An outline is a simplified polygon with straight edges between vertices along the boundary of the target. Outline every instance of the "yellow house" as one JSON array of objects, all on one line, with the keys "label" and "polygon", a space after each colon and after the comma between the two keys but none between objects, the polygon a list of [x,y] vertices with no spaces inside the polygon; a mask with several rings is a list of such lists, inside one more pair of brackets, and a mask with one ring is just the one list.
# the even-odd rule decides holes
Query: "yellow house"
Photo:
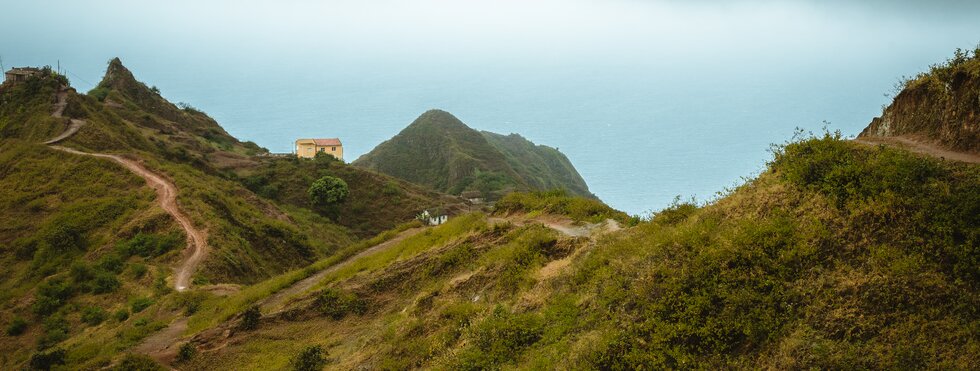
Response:
[{"label": "yellow house", "polygon": [[329,154],[340,160],[343,160],[343,146],[339,138],[326,138],[322,139],[298,139],[295,143],[295,149],[297,157],[302,158],[314,158],[316,154],[321,152]]}]

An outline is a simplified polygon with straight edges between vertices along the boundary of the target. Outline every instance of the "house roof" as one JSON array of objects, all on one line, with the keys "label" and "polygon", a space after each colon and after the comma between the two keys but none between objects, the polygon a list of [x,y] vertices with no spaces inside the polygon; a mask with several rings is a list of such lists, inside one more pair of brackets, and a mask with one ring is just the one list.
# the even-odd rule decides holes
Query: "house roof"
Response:
[{"label": "house roof", "polygon": [[321,139],[313,139],[313,142],[318,146],[342,146],[342,144],[339,138],[323,138]]}]

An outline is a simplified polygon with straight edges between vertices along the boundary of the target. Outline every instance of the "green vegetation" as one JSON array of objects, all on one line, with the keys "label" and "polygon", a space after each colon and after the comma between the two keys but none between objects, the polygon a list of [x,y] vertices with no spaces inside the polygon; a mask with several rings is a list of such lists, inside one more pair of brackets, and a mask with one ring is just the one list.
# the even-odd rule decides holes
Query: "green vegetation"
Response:
[{"label": "green vegetation", "polygon": [[495,204],[495,211],[499,213],[511,213],[515,212],[530,213],[547,213],[567,216],[577,221],[601,222],[607,219],[613,219],[625,224],[633,225],[637,223],[638,219],[616,210],[595,199],[569,196],[565,190],[552,190],[550,191],[522,192],[515,192],[507,194]]},{"label": "green vegetation", "polygon": [[9,323],[5,331],[8,336],[19,336],[23,334],[28,328],[28,324],[26,320],[20,317],[16,317]]},{"label": "green vegetation", "polygon": [[136,256],[147,257],[156,257],[175,249],[181,247],[186,239],[183,235],[176,233],[172,233],[167,235],[151,234],[147,234],[140,232],[128,240],[120,242],[115,249],[124,257]]},{"label": "green vegetation", "polygon": [[176,359],[177,363],[190,361],[192,359],[197,355],[197,350],[192,343],[188,342],[181,345],[178,351]]},{"label": "green vegetation", "polygon": [[347,292],[343,292],[333,288],[327,288],[319,292],[315,299],[315,306],[319,312],[334,319],[340,319],[349,314],[363,314],[366,309],[365,303],[354,294]]},{"label": "green vegetation", "polygon": [[313,345],[307,347],[291,361],[293,370],[298,371],[317,371],[322,369],[326,364],[326,353],[322,347],[317,345]]},{"label": "green vegetation", "polygon": [[111,369],[114,371],[163,371],[168,369],[158,364],[152,359],[147,356],[129,353],[131,354],[125,355],[120,363]]},{"label": "green vegetation", "polygon": [[314,182],[310,187],[308,193],[310,200],[313,205],[322,207],[335,205],[346,199],[350,192],[347,184],[342,179],[330,176],[323,176]]},{"label": "green vegetation", "polygon": [[561,188],[579,196],[592,197],[586,184],[565,156],[556,149],[544,146],[537,146],[516,134],[505,136],[471,129],[449,113],[437,110],[431,110],[423,114],[400,133],[352,163],[357,166],[374,170],[451,194],[459,194],[464,191],[479,191],[483,197],[498,198],[509,190],[537,190]]},{"label": "green vegetation", "polygon": [[104,309],[97,307],[87,307],[82,310],[81,319],[82,321],[90,326],[96,326],[100,324],[108,318],[108,314]]},{"label": "green vegetation", "polygon": [[436,208],[447,208],[460,201],[446,197],[412,184],[345,164],[328,155],[322,155],[313,160],[290,158],[265,158],[257,166],[239,169],[235,174],[248,189],[265,198],[297,208],[310,208],[310,187],[321,177],[331,177],[339,179],[348,185],[348,194],[344,199],[330,207],[317,207],[312,210],[318,216],[327,217],[349,229],[358,237],[366,238],[396,227],[400,223],[413,219],[420,210]]},{"label": "green vegetation", "polygon": [[256,329],[258,327],[261,316],[260,308],[256,305],[252,305],[242,313],[240,322],[239,327],[242,330],[247,331]]},{"label": "green vegetation", "polygon": [[[331,273],[317,290],[291,308],[306,314],[263,329],[207,361],[272,368],[285,366],[286,360],[247,353],[257,349],[294,349],[289,343],[324,344],[333,368],[558,369],[763,368],[786,369],[811,368],[970,368],[977,355],[977,268],[980,197],[980,167],[928,159],[888,147],[865,147],[828,134],[779,147],[768,171],[707,206],[679,202],[624,232],[587,239],[565,237],[541,225],[487,227],[478,215],[453,219],[447,224]],[[516,195],[502,203],[522,212],[575,214],[587,220],[602,212],[568,212],[591,207],[569,208],[565,195],[546,193]],[[346,297],[364,302],[368,309],[353,319],[346,311],[322,311],[334,308]]]}]

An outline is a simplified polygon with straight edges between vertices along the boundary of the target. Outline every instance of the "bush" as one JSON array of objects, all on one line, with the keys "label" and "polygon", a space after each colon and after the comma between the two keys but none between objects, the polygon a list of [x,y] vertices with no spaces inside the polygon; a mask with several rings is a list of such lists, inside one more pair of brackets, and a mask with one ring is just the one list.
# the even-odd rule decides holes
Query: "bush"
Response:
[{"label": "bush", "polygon": [[176,358],[177,362],[185,362],[190,360],[197,354],[197,350],[192,343],[186,342],[179,347],[178,353]]},{"label": "bush", "polygon": [[559,189],[549,191],[527,192],[513,192],[506,195],[494,205],[495,212],[544,212],[568,216],[575,220],[581,221],[600,222],[610,218],[629,225],[636,224],[636,220],[624,213],[611,208],[597,199],[569,196],[566,191]]},{"label": "bush", "polygon": [[49,370],[57,365],[65,365],[66,351],[63,349],[57,349],[47,352],[33,354],[28,362],[28,370]]},{"label": "bush", "polygon": [[462,353],[458,361],[461,369],[489,369],[498,368],[502,364],[516,358],[522,351],[540,340],[544,332],[544,325],[540,317],[532,313],[512,314],[501,306],[497,306],[489,316],[471,328],[472,347]]},{"label": "bush", "polygon": [[88,92],[88,95],[93,97],[99,101],[99,102],[103,102],[108,95],[109,93],[109,89],[105,87],[98,87],[93,89]]},{"label": "bush", "polygon": [[129,312],[127,309],[123,308],[118,310],[114,312],[113,317],[116,321],[121,322],[126,321],[129,317]]},{"label": "bush", "polygon": [[117,274],[122,272],[124,265],[124,263],[120,256],[114,253],[109,253],[111,254],[107,254],[100,259],[97,266],[100,269],[107,272],[111,272]]},{"label": "bush", "polygon": [[318,345],[313,345],[307,347],[290,362],[294,370],[299,371],[318,371],[323,369],[327,362],[326,357],[327,354],[323,347]]},{"label": "bush", "polygon": [[54,345],[68,338],[70,327],[69,323],[62,315],[58,314],[58,315],[51,316],[44,320],[43,325],[43,334],[38,340],[38,349],[44,349]]},{"label": "bush", "polygon": [[140,263],[135,263],[130,268],[130,273],[134,279],[138,279],[142,278],[148,271],[147,265]]},{"label": "bush", "polygon": [[257,305],[253,305],[248,308],[242,313],[242,319],[239,328],[246,331],[253,330],[257,328],[259,324],[261,317],[261,313],[259,308]]},{"label": "bush", "polygon": [[112,272],[98,271],[93,279],[88,282],[87,285],[88,290],[95,294],[103,294],[113,292],[121,286],[120,282]]},{"label": "bush", "polygon": [[327,288],[320,292],[315,301],[315,306],[322,313],[334,319],[341,319],[350,313],[363,314],[366,308],[364,303],[353,294],[344,292],[331,288]]},{"label": "bush", "polygon": [[75,289],[71,283],[66,280],[59,278],[54,279],[50,279],[38,286],[35,301],[32,307],[34,313],[42,316],[50,314],[54,312],[67,302],[67,301],[74,293]]},{"label": "bush", "polygon": [[26,330],[29,324],[23,318],[19,317],[15,317],[7,327],[6,330],[6,334],[9,336],[17,336],[22,335]]},{"label": "bush", "polygon": [[148,297],[143,297],[139,298],[131,299],[130,303],[131,309],[133,313],[140,313],[148,307],[153,304],[153,300]]},{"label": "bush", "polygon": [[85,323],[91,326],[95,326],[101,324],[108,316],[106,311],[101,308],[97,307],[87,307],[82,310],[81,316],[81,320]]},{"label": "bush", "polygon": [[140,231],[137,235],[128,240],[117,245],[117,249],[121,255],[127,257],[136,255],[144,257],[155,257],[163,254],[181,245],[184,240],[180,234],[176,233],[172,233],[167,235],[153,234],[145,234]]},{"label": "bush", "polygon": [[151,358],[147,356],[138,354],[132,354],[130,353],[125,356],[120,363],[111,369],[114,371],[162,371],[167,369],[157,363]]},{"label": "bush", "polygon": [[330,176],[323,176],[312,184],[308,190],[308,194],[310,198],[311,202],[314,206],[327,206],[336,204],[346,199],[349,194],[349,189],[347,183],[342,179]]}]

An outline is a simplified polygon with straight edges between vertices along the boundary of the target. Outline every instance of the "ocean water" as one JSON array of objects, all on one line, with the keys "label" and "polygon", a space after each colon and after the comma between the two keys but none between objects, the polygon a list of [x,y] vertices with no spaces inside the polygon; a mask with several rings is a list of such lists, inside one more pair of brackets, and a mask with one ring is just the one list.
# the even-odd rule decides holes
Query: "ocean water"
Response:
[{"label": "ocean water", "polygon": [[363,2],[341,1],[215,1],[201,4],[185,0],[152,5],[118,1],[44,1],[1,4],[9,12],[0,23],[0,56],[5,67],[60,64],[79,91],[88,91],[101,77],[107,60],[117,55],[144,83],[157,86],[168,100],[190,103],[217,119],[231,134],[278,152],[289,152],[296,137],[341,137],[349,162],[398,132],[428,108],[447,109],[473,128],[501,133],[519,133],[536,143],[557,147],[569,157],[596,195],[614,207],[637,215],[660,209],[676,198],[704,200],[764,170],[771,144],[788,141],[796,128],[819,132],[825,128],[854,136],[888,103],[896,82],[952,55],[954,48],[974,48],[980,40],[980,5],[954,0],[927,3],[872,1],[856,5],[842,1],[611,1],[463,2],[424,0]]}]

